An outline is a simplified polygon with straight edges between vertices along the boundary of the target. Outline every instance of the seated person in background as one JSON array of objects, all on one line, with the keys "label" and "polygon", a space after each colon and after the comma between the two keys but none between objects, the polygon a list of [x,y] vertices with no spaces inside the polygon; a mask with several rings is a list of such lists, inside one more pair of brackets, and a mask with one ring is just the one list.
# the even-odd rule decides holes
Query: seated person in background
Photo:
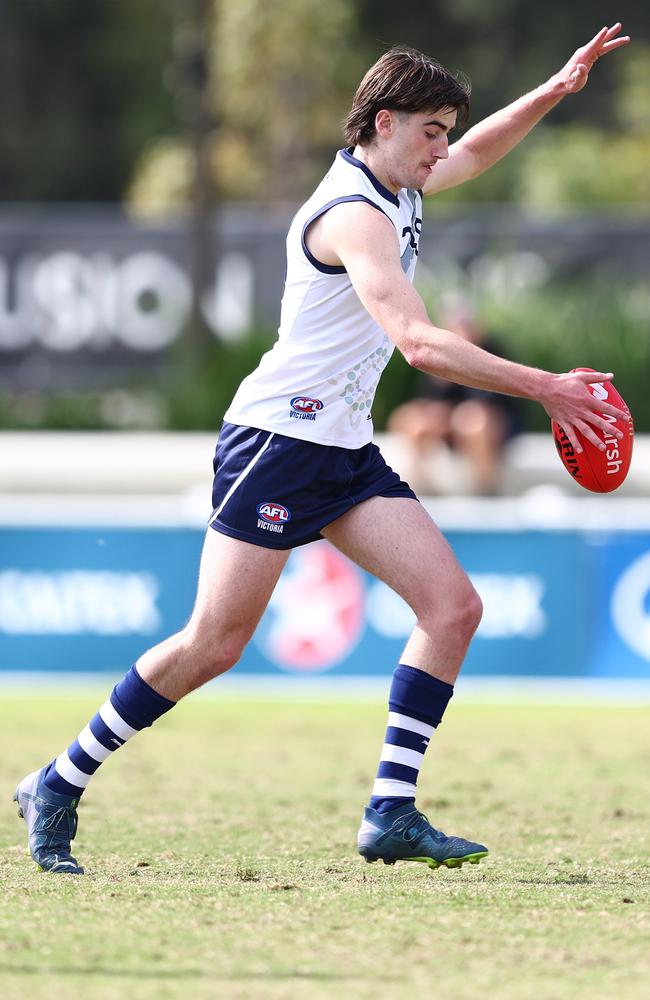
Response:
[{"label": "seated person in background", "polygon": [[[396,407],[388,419],[387,430],[404,436],[411,443],[415,467],[408,471],[410,481],[416,481],[415,490],[439,492],[450,492],[448,475],[443,470],[451,452],[463,459],[465,478],[451,477],[457,491],[467,491],[480,495],[493,495],[499,492],[502,453],[505,442],[519,430],[518,402],[515,398],[465,386],[423,373],[418,386],[418,397]],[[444,305],[439,320],[440,324],[495,355],[502,356],[501,348],[484,330],[471,306],[465,301],[457,300]],[[441,488],[444,479],[446,488]]]}]

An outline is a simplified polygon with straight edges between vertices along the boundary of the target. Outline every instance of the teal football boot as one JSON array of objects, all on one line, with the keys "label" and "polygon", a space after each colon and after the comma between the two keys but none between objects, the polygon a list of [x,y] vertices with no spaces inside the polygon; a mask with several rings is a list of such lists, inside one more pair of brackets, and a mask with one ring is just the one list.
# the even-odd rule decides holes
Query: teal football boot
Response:
[{"label": "teal football boot", "polygon": [[358,836],[358,850],[368,863],[383,859],[385,864],[393,864],[399,860],[422,862],[434,869],[444,866],[448,868],[459,868],[466,862],[476,864],[487,855],[488,849],[483,845],[457,837],[449,837],[432,827],[425,816],[417,810],[412,801],[382,814],[370,807],[366,807]]},{"label": "teal football boot", "polygon": [[83,874],[84,870],[70,853],[71,842],[74,838],[77,830],[77,806],[79,799],[54,792],[42,782],[48,766],[25,777],[18,786],[13,798],[18,805],[18,815],[26,820],[30,855],[42,871],[56,873]]}]

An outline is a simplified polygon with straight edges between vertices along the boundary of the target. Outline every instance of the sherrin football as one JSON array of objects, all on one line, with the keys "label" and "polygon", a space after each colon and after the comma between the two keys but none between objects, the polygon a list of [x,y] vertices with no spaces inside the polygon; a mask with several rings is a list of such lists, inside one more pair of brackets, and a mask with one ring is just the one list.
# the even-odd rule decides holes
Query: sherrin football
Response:
[{"label": "sherrin football", "polygon": [[[624,481],[629,470],[632,456],[634,432],[632,419],[625,421],[603,414],[612,427],[616,427],[624,432],[620,439],[607,432],[604,439],[606,447],[603,452],[577,432],[584,451],[580,454],[576,453],[566,434],[556,421],[551,422],[553,437],[560,459],[575,482],[590,491],[598,493],[608,493],[618,488]],[[597,383],[587,385],[593,396],[606,401],[629,414],[629,408],[611,382]],[[580,368],[572,371],[590,371],[594,369]]]}]

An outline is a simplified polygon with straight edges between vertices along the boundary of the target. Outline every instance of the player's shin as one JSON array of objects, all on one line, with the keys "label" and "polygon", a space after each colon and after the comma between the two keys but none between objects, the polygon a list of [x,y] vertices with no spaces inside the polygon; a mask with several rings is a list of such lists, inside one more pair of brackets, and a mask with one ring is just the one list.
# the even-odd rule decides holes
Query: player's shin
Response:
[{"label": "player's shin", "polygon": [[434,730],[440,722],[453,692],[452,685],[411,666],[400,664],[395,670],[390,691],[388,725],[379,765],[369,805],[381,814],[408,802],[414,803],[418,776],[427,746]]},{"label": "player's shin", "polygon": [[137,732],[152,725],[159,717],[174,707],[175,703],[159,694],[141,678],[134,665],[125,676],[115,687],[109,697],[71,745],[53,761],[43,778],[44,783],[50,790],[59,794],[79,797],[100,765]]}]

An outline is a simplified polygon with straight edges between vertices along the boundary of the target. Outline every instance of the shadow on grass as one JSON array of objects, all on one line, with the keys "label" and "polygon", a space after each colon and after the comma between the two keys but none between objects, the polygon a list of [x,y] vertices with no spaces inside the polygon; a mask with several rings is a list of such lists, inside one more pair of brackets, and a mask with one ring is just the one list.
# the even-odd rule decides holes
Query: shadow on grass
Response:
[{"label": "shadow on grass", "polygon": [[[83,966],[54,967],[4,964],[0,963],[0,975],[10,974],[32,976],[38,975],[72,977],[106,977],[114,979],[167,980],[201,979],[226,980],[285,980],[295,979],[333,982],[365,979],[361,974],[349,974],[319,970],[310,971],[302,970],[276,970],[247,972],[243,970],[230,973],[217,973],[213,970],[191,969],[143,969],[121,970],[96,965]],[[398,977],[384,977],[387,978],[397,980]]]}]

